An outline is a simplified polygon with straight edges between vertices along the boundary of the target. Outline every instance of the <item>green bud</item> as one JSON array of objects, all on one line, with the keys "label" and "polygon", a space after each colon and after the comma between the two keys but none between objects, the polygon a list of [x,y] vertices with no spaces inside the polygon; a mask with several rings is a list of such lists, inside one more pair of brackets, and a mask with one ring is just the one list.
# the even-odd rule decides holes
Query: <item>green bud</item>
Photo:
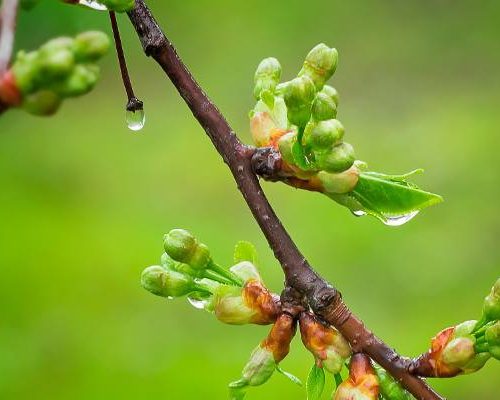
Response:
[{"label": "green bud", "polygon": [[344,142],[340,144],[333,147],[330,151],[328,150],[316,154],[316,164],[319,168],[324,170],[328,172],[342,172],[348,170],[354,163],[355,159],[355,155],[353,147],[349,144]]},{"label": "green bud", "polygon": [[288,108],[288,118],[289,122],[300,127],[304,127],[310,119],[312,103],[316,94],[316,89],[312,80],[307,76],[303,76],[294,79],[288,83],[284,89],[283,97]]},{"label": "green bud", "polygon": [[141,284],[145,289],[154,294],[163,297],[178,297],[183,296],[195,290],[196,286],[192,278],[184,274],[175,271],[167,270],[160,266],[151,266],[144,270],[141,277]]},{"label": "green bud", "polygon": [[75,64],[75,58],[72,50],[74,39],[67,37],[58,37],[60,38],[52,39],[40,47],[38,61],[45,81],[48,81],[64,77],[71,73]]},{"label": "green bud", "polygon": [[234,325],[240,325],[249,323],[256,312],[249,307],[248,307],[242,295],[243,289],[239,287],[227,285],[220,285],[214,293],[213,302],[213,307],[218,320],[224,323]]},{"label": "green bud", "polygon": [[230,271],[243,280],[243,282],[247,282],[248,280],[252,279],[260,281],[262,280],[258,270],[256,266],[252,263],[248,261],[243,261],[231,267]]},{"label": "green bud", "polygon": [[338,51],[334,48],[330,48],[322,43],[313,48],[306,57],[303,67],[299,74],[299,76],[307,75],[314,83],[317,89],[320,90],[323,86],[331,77],[334,73],[336,69],[338,61]]},{"label": "green bud", "polygon": [[317,94],[312,106],[312,117],[317,121],[330,120],[336,118],[337,112],[337,106],[333,98],[324,93],[321,92]]},{"label": "green bud", "polygon": [[489,326],[485,332],[485,338],[489,346],[500,346],[500,321],[498,321],[490,327]]},{"label": "green bud", "polygon": [[341,143],[344,135],[344,128],[340,121],[333,119],[317,122],[309,122],[306,127],[303,138],[303,144],[310,147],[314,150],[328,150],[332,147]]},{"label": "green bud", "polygon": [[175,260],[189,265],[196,270],[202,270],[207,268],[211,260],[209,249],[205,244],[199,243],[191,233],[183,229],[174,229],[164,236],[164,247],[169,256]]},{"label": "green bud", "polygon": [[478,321],[476,320],[469,320],[464,322],[463,322],[455,326],[454,335],[455,338],[469,336],[473,331]]},{"label": "green bud", "polygon": [[357,184],[359,179],[359,170],[353,166],[347,170],[340,173],[331,173],[324,171],[320,171],[317,175],[322,184],[325,193],[332,194],[345,194],[353,191]]},{"label": "green bud", "polygon": [[463,373],[466,374],[473,373],[477,371],[482,368],[491,357],[490,353],[486,352],[481,352],[483,353],[476,354],[466,365],[461,368]]},{"label": "green bud", "polygon": [[476,354],[474,349],[475,341],[471,335],[470,337],[459,337],[450,341],[446,346],[442,354],[442,359],[445,364],[449,366],[456,367],[462,369],[466,365],[473,359]]},{"label": "green bud", "polygon": [[276,368],[276,364],[272,352],[259,346],[258,346],[253,352],[248,363],[247,363],[242,372],[242,379],[248,386],[258,386],[263,384],[268,381]]},{"label": "green bud", "polygon": [[23,95],[26,95],[34,91],[38,88],[38,84],[40,69],[38,59],[39,52],[35,51],[27,53],[23,51],[19,51],[16,56],[16,58],[11,68],[16,81],[17,86]]},{"label": "green bud", "polygon": [[74,54],[77,61],[90,62],[96,61],[106,54],[110,45],[110,41],[108,37],[105,33],[98,31],[90,31],[79,34],[74,41]]},{"label": "green bud", "polygon": [[500,277],[495,283],[491,290],[490,294],[485,298],[483,309],[483,315],[488,321],[500,320]]},{"label": "green bud", "polygon": [[54,114],[59,108],[61,104],[61,99],[58,95],[51,91],[47,90],[42,90],[35,93],[25,96],[22,104],[22,108],[31,114],[39,116],[49,116]]},{"label": "green bud", "polygon": [[338,108],[339,102],[339,96],[338,92],[334,87],[327,85],[325,85],[321,91],[322,94],[325,94],[332,99],[335,103]]},{"label": "green bud", "polygon": [[49,88],[63,97],[76,97],[88,93],[94,87],[98,80],[100,71],[98,66],[91,64],[77,64],[69,75],[63,80],[50,85]]},{"label": "green bud", "polygon": [[294,159],[292,150],[293,146],[296,141],[297,133],[292,131],[281,137],[278,141],[278,146],[282,159],[289,164],[294,165]]},{"label": "green bud", "polygon": [[489,352],[491,356],[498,360],[500,360],[500,345],[496,345],[498,346],[493,346],[489,348]]},{"label": "green bud", "polygon": [[261,92],[266,91],[273,93],[281,77],[281,66],[279,62],[276,58],[271,57],[263,60],[259,65],[256,71],[254,79],[255,84],[254,91],[254,95],[256,99],[261,98]]},{"label": "green bud", "polygon": [[379,381],[380,389],[380,393],[384,398],[386,400],[412,400],[413,396],[408,393],[386,370],[379,366],[375,364],[375,370]]}]

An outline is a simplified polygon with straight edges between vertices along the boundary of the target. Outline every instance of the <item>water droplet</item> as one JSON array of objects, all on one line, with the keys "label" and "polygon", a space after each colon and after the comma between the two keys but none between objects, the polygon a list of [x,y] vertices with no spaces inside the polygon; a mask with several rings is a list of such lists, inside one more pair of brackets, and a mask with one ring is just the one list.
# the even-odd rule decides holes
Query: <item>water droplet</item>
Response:
[{"label": "water droplet", "polygon": [[145,122],[145,114],[143,109],[139,109],[141,110],[131,111],[126,110],[126,122],[129,129],[133,131],[137,131],[141,130],[144,126]]},{"label": "water droplet", "polygon": [[385,221],[383,221],[385,225],[392,226],[400,226],[406,223],[414,218],[419,212],[418,210],[407,214],[398,216],[386,216],[386,217]]},{"label": "water droplet", "polygon": [[102,11],[107,11],[107,7],[105,6],[99,2],[94,0],[79,0],[78,3],[78,4],[91,8],[95,10]]},{"label": "water droplet", "polygon": [[364,211],[360,210],[355,210],[357,211],[352,211],[352,214],[357,217],[361,217],[366,215],[368,214]]},{"label": "water droplet", "polygon": [[168,295],[167,300],[174,300],[174,297],[173,296],[169,296]]},{"label": "water droplet", "polygon": [[199,309],[204,309],[208,303],[210,301],[207,299],[202,299],[195,296],[188,296],[188,301],[194,308]]}]

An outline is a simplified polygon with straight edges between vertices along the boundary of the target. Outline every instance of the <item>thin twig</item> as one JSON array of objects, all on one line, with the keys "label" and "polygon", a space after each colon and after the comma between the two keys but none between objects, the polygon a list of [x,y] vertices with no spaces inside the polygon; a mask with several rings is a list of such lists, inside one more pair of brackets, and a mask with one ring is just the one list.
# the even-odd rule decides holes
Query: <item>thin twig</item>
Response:
[{"label": "thin twig", "polygon": [[17,14],[19,4],[19,0],[3,0],[0,12],[0,77],[6,72],[10,62],[12,54],[14,42]]},{"label": "thin twig", "polygon": [[128,100],[126,108],[129,111],[135,111],[143,109],[143,105],[142,101],[138,100],[135,95],[128,71],[126,60],[124,53],[120,34],[119,29],[116,18],[116,15],[114,11],[110,11],[109,13],[113,34],[117,56],[119,63],[123,84],[127,95]]},{"label": "thin twig", "polygon": [[353,315],[342,300],[340,293],[321,278],[311,267],[294,243],[274,212],[261,188],[257,177],[252,168],[252,159],[255,149],[246,146],[240,142],[223,116],[199,86],[178,56],[175,49],[163,33],[143,0],[136,0],[136,6],[128,15],[141,41],[146,54],[153,57],[164,70],[203,128],[230,169],[246,202],[283,269],[287,285],[306,297],[309,304],[315,312],[337,328],[350,343],[355,351],[363,351],[393,375],[410,392],[419,400],[438,400],[443,398],[436,393],[422,380],[408,373],[409,360],[403,358],[369,331],[358,318]]}]

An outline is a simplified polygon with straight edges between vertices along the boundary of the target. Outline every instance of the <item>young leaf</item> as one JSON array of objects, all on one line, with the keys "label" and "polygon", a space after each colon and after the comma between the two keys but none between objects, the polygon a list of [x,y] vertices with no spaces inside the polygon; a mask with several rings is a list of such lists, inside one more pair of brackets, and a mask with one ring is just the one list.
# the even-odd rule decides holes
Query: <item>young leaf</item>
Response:
[{"label": "young leaf", "polygon": [[325,374],[323,369],[314,364],[311,369],[307,379],[306,389],[307,391],[307,400],[319,400],[323,392],[325,384]]},{"label": "young leaf", "polygon": [[243,261],[248,261],[254,264],[257,264],[257,257],[258,259],[257,251],[254,245],[247,241],[239,241],[235,246],[233,260],[235,264],[239,263]]},{"label": "young leaf", "polygon": [[362,211],[375,216],[386,222],[414,214],[425,208],[443,201],[441,196],[428,192],[422,190],[404,180],[404,176],[389,176],[385,177],[381,174],[363,173],[360,174],[358,183],[351,195],[363,206]]},{"label": "young leaf", "polygon": [[283,370],[281,367],[277,366],[276,368],[278,372],[285,376],[287,378],[292,382],[299,386],[303,386],[302,382],[299,378],[288,372]]},{"label": "young leaf", "polygon": [[338,374],[334,374],[335,383],[337,388],[338,388],[343,381],[342,377],[340,373],[336,373]]}]

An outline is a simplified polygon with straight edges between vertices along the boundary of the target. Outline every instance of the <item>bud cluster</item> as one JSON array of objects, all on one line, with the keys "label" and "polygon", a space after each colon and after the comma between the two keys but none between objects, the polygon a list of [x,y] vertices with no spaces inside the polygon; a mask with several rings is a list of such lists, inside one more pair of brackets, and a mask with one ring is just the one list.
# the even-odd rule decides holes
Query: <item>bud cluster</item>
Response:
[{"label": "bud cluster", "polygon": [[358,176],[356,168],[348,174],[340,175],[353,166],[355,159],[353,147],[343,142],[344,128],[336,118],[339,98],[336,89],[325,84],[336,70],[338,59],[337,50],[320,43],[309,52],[297,77],[288,82],[279,83],[281,76],[281,64],[274,58],[264,59],[258,66],[255,76],[254,95],[258,101],[251,114],[251,129],[255,144],[260,147],[271,146],[279,149],[288,170],[298,177],[311,177],[322,171],[320,182],[325,181],[327,185],[337,193],[347,193],[356,186]]},{"label": "bud cluster", "polygon": [[250,113],[250,127],[254,143],[258,147],[272,147],[280,152],[282,161],[280,170],[270,179],[283,181],[295,187],[323,193],[338,203],[348,208],[356,215],[372,215],[388,225],[396,226],[410,220],[422,209],[442,201],[442,197],[421,190],[406,180],[411,174],[401,175],[387,175],[366,171],[366,164],[356,159],[353,146],[344,141],[344,127],[337,117],[339,95],[335,88],[326,84],[335,72],[338,61],[337,50],[320,43],[309,52],[298,75],[290,81],[280,83],[282,69],[278,60],[274,58],[266,58],[259,65],[255,74],[254,95],[258,102]]},{"label": "bud cluster", "polygon": [[79,96],[87,93],[94,87],[98,79],[100,71],[95,62],[107,53],[110,43],[108,37],[103,33],[96,31],[89,31],[78,35],[74,38],[62,37],[50,40],[37,50],[31,52],[19,51],[11,67],[0,79],[0,99],[5,103],[13,107],[20,107],[33,115],[51,115],[56,112],[64,99]]},{"label": "bud cluster", "polygon": [[432,339],[430,350],[419,357],[415,362],[415,370],[422,375],[440,377],[448,377],[475,372],[483,367],[492,356],[500,360],[500,279],[498,279],[483,304],[483,314],[480,321],[473,320],[467,321],[453,327],[446,328],[440,332]]},{"label": "bud cluster", "polygon": [[210,312],[214,313],[218,320],[224,323],[236,325],[247,324],[257,324],[264,325],[274,323],[279,313],[279,297],[268,290],[263,283],[258,271],[253,262],[242,260],[227,270],[214,262],[207,246],[199,241],[188,231],[181,229],[174,229],[165,235],[164,240],[165,253],[161,256],[161,266],[153,266],[145,269],[142,274],[141,284],[145,289],[158,296],[171,298],[189,296],[191,302]]}]

